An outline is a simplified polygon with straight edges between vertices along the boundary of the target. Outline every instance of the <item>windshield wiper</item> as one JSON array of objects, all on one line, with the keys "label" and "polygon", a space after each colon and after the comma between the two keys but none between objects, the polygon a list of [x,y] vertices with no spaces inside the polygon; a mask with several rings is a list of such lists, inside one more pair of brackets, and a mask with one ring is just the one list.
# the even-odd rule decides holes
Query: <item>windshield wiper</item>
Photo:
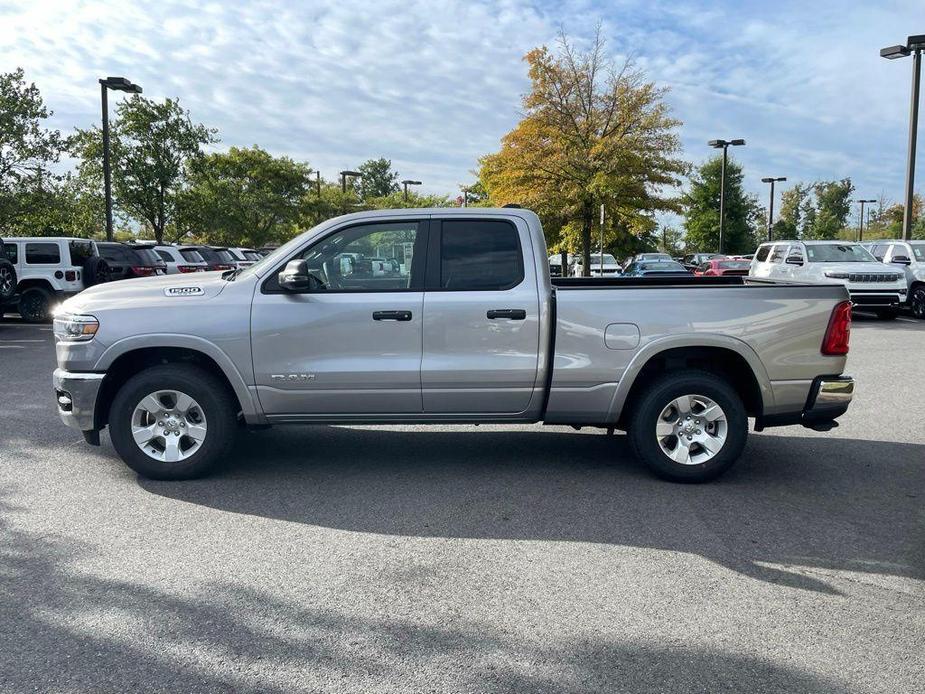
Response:
[{"label": "windshield wiper", "polygon": [[233,281],[242,270],[241,268],[236,268],[231,270],[227,270],[222,273],[222,279],[229,281]]}]

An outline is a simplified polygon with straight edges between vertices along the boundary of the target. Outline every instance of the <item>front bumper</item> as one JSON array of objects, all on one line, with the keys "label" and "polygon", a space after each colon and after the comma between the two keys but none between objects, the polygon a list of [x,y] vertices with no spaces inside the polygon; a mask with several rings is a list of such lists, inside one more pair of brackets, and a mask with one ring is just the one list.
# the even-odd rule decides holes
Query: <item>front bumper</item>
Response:
[{"label": "front bumper", "polygon": [[769,415],[758,418],[755,424],[755,430],[760,431],[768,427],[795,425],[799,424],[810,429],[825,431],[837,426],[836,419],[846,412],[853,398],[855,383],[851,376],[821,376],[813,381],[806,403],[802,411]]},{"label": "front bumper", "polygon": [[55,369],[53,376],[53,385],[55,392],[59,416],[66,425],[82,432],[95,430],[95,414],[97,397],[105,374],[97,373],[69,372],[62,369]]},{"label": "front bumper", "polygon": [[907,291],[904,289],[853,289],[849,287],[849,294],[852,304],[859,307],[897,307],[906,301]]}]

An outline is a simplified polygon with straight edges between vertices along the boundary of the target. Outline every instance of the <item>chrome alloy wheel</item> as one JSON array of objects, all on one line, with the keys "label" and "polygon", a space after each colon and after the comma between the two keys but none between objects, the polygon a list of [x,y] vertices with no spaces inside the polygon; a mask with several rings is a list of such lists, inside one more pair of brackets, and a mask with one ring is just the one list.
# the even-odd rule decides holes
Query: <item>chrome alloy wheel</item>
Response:
[{"label": "chrome alloy wheel", "polygon": [[672,460],[682,465],[695,465],[707,462],[719,453],[726,441],[728,433],[728,425],[725,413],[719,405],[708,397],[693,394],[678,397],[671,401],[662,411],[656,424],[656,437],[662,452]]},{"label": "chrome alloy wheel", "polygon": [[201,406],[190,396],[175,390],[161,390],[149,394],[136,405],[132,415],[131,429],[133,438],[140,449],[148,456],[158,461],[170,463],[183,461],[198,451],[205,440],[207,432],[207,422]]}]

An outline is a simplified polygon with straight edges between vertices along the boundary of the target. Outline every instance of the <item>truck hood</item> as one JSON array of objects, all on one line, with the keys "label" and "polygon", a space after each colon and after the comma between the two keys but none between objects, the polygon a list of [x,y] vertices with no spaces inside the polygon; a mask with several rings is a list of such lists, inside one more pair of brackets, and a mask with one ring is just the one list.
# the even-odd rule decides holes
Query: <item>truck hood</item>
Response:
[{"label": "truck hood", "polygon": [[822,273],[828,272],[851,273],[864,273],[887,274],[901,275],[902,272],[878,262],[848,262],[844,263],[834,262],[828,262],[824,263],[813,263],[818,266]]},{"label": "truck hood", "polygon": [[62,305],[62,310],[72,313],[91,312],[111,308],[159,306],[174,302],[202,302],[218,296],[229,283],[221,278],[222,272],[207,272],[170,275],[130,279],[96,285],[66,300]]}]

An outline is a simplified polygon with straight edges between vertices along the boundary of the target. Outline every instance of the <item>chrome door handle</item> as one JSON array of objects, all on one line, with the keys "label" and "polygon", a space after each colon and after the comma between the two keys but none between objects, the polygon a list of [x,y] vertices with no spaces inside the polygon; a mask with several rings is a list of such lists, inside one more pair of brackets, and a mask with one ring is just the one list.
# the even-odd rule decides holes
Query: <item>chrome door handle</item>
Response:
[{"label": "chrome door handle", "polygon": [[526,311],[523,309],[493,309],[487,311],[487,318],[492,319],[507,318],[513,320],[524,320],[526,317]]},{"label": "chrome door handle", "polygon": [[412,312],[404,310],[385,310],[383,311],[376,311],[372,313],[373,320],[380,321],[412,321]]}]

